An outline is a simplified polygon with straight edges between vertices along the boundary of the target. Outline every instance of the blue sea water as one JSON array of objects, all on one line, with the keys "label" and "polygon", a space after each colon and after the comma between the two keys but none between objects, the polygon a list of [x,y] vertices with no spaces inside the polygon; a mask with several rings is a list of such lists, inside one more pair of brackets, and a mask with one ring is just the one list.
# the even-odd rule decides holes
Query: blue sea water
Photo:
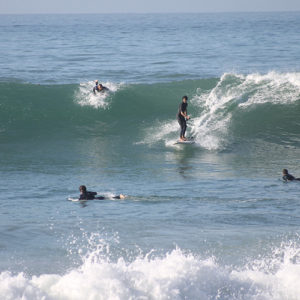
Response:
[{"label": "blue sea water", "polygon": [[[0,299],[289,299],[300,299],[300,215],[299,184],[295,182],[284,183],[281,179],[283,167],[300,178],[299,124],[300,102],[300,12],[270,13],[87,15],[0,15],[0,172],[1,184],[0,211]],[[189,95],[188,134],[195,137],[195,145],[174,145],[179,135],[176,114],[182,95]],[[78,186],[82,184],[106,197],[103,201],[70,202],[66,199],[79,196]],[[93,95],[92,90],[96,78],[110,89],[110,93]],[[119,192],[127,195],[124,200],[113,199]]]}]

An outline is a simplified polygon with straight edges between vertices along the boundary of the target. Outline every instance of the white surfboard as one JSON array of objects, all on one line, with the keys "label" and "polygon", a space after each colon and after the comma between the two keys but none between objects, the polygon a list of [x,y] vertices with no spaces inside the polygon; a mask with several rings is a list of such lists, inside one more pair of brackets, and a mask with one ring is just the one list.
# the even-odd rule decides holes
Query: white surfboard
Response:
[{"label": "white surfboard", "polygon": [[69,197],[68,200],[74,202],[79,202],[88,201],[86,200],[81,200],[77,198],[75,198]]},{"label": "white surfboard", "polygon": [[194,144],[195,143],[194,139],[187,139],[186,141],[182,141],[180,140],[176,141],[175,145],[176,144]]},{"label": "white surfboard", "polygon": [[126,196],[122,194],[120,194],[120,198],[113,198],[116,196],[112,195],[108,195],[104,196],[106,198],[102,199],[82,199],[70,197],[67,198],[67,200],[74,202],[81,202],[97,200],[120,200],[125,199]]}]

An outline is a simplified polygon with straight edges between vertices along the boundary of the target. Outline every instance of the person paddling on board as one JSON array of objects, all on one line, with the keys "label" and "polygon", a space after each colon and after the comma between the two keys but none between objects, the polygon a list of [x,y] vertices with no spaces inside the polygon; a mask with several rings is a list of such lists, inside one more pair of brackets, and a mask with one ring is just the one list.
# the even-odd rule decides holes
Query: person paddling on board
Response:
[{"label": "person paddling on board", "polygon": [[[79,188],[80,194],[79,200],[102,200],[107,199],[103,196],[97,196],[96,198],[97,192],[95,192],[87,191],[87,189],[85,185],[81,185]],[[121,194],[120,195],[112,197],[114,199],[124,199],[125,197],[125,195]]]},{"label": "person paddling on board", "polygon": [[93,93],[96,94],[96,90],[98,92],[102,92],[109,91],[109,89],[101,84],[98,83],[98,80],[96,80],[95,83],[96,84],[94,88],[93,89]]},{"label": "person paddling on board", "polygon": [[182,102],[180,103],[177,115],[177,119],[181,129],[180,134],[180,141],[186,141],[185,134],[187,127],[186,120],[189,120],[190,118],[187,114],[187,108],[188,104],[187,102],[188,98],[187,96],[183,96],[182,98]]},{"label": "person paddling on board", "polygon": [[289,174],[287,169],[283,169],[282,174],[283,172],[283,177],[281,178],[285,181],[293,181],[295,180],[300,181],[300,178],[295,178],[293,175]]}]

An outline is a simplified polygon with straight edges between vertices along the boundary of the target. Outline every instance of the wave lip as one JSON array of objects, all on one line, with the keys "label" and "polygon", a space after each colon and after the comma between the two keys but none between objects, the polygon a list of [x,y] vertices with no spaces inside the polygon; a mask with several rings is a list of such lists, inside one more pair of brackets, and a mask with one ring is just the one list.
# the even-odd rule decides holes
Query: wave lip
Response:
[{"label": "wave lip", "polygon": [[[259,114],[259,110],[265,111],[266,105],[273,107],[279,106],[288,106],[297,103],[300,99],[300,73],[289,73],[281,74],[273,72],[264,75],[256,74],[242,75],[225,73],[220,79],[214,88],[208,91],[203,92],[200,88],[197,95],[192,98],[192,104],[200,109],[200,114],[193,119],[192,128],[192,134],[197,137],[196,140],[203,148],[211,150],[223,150],[231,141],[231,137],[235,127],[252,127],[253,123],[246,123],[254,110]],[[270,112],[275,114],[272,117],[280,120],[280,116],[275,115],[279,113],[272,110],[266,115],[265,121],[270,119]],[[264,121],[256,118],[256,123],[261,122],[264,127]],[[243,121],[236,122],[241,116],[245,117]],[[260,126],[259,130],[264,130]]]}]

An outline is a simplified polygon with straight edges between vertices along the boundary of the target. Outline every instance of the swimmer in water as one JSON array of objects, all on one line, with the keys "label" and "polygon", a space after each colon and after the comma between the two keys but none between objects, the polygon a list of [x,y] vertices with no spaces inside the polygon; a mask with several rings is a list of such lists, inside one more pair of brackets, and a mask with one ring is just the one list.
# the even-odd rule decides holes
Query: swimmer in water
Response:
[{"label": "swimmer in water", "polygon": [[289,174],[287,169],[283,169],[282,173],[283,175],[282,179],[285,181],[293,181],[295,180],[300,181],[300,178],[295,178],[293,175]]},{"label": "swimmer in water", "polygon": [[[97,192],[95,192],[87,191],[87,189],[85,185],[81,185],[79,188],[80,194],[79,200],[103,200],[107,199],[106,197],[102,196],[97,196],[96,198]],[[112,197],[114,199],[124,199],[125,197],[125,195],[121,194],[120,195]]]},{"label": "swimmer in water", "polygon": [[93,93],[96,94],[96,90],[98,92],[102,92],[109,91],[109,89],[101,84],[98,83],[98,80],[96,80],[95,83],[95,87],[93,89]]}]

